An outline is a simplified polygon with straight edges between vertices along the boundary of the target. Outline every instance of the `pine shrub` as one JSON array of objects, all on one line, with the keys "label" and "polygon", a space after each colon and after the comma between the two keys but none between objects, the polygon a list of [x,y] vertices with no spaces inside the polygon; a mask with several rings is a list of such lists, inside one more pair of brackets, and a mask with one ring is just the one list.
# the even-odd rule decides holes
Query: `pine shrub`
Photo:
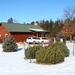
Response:
[{"label": "pine shrub", "polygon": [[25,58],[27,59],[31,59],[29,58],[34,59],[35,59],[36,52],[41,48],[38,46],[32,46],[34,47],[30,47],[25,50]]},{"label": "pine shrub", "polygon": [[3,47],[2,45],[3,49],[3,51],[6,52],[13,52],[17,51],[17,45],[15,41],[11,35],[8,35],[5,39],[3,43]]},{"label": "pine shrub", "polygon": [[69,56],[69,50],[66,45],[67,44],[62,43],[64,42],[60,43],[62,42],[58,42],[54,44],[53,43],[53,47],[57,47],[56,46],[60,47],[60,48],[64,53],[66,58],[67,57]]},{"label": "pine shrub", "polygon": [[63,62],[65,57],[68,56],[69,56],[69,51],[64,43],[54,43],[54,44],[49,46],[45,49],[41,48],[41,50],[37,51],[36,54],[36,61],[39,63],[52,64],[60,63]]},{"label": "pine shrub", "polygon": [[45,49],[41,48],[40,50],[36,52],[36,57],[35,57],[38,63],[44,63],[44,59],[45,53]]},{"label": "pine shrub", "polygon": [[56,53],[56,57],[55,55],[56,59],[55,57],[55,63],[60,63],[64,61],[65,55],[63,51],[61,50],[59,46],[55,46],[57,47],[53,47],[53,49]]},{"label": "pine shrub", "polygon": [[[36,59],[38,63],[53,64],[59,63],[64,61],[64,56],[65,58],[64,53],[62,50],[61,51],[59,47],[57,47],[53,48],[51,45],[50,47],[46,48],[48,49],[42,50],[37,51],[36,55]],[[56,54],[55,55],[55,53],[56,53]],[[39,56],[39,57],[38,58],[38,56]]]}]

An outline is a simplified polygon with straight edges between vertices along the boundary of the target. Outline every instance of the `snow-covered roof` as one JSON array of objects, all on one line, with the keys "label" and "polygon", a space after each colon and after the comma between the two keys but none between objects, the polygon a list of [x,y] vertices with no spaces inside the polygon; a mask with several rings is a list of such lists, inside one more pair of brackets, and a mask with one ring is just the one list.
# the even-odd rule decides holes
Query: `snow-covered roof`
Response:
[{"label": "snow-covered roof", "polygon": [[49,32],[43,29],[39,29],[29,28],[29,30],[37,32]]}]

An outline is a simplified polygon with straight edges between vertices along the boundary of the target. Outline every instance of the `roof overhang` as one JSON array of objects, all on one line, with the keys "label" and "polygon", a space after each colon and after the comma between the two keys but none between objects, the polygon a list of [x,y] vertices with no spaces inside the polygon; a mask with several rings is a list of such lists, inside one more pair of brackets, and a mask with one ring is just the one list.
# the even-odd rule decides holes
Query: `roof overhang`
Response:
[{"label": "roof overhang", "polygon": [[39,32],[50,32],[42,29],[39,29],[29,28],[30,31]]}]

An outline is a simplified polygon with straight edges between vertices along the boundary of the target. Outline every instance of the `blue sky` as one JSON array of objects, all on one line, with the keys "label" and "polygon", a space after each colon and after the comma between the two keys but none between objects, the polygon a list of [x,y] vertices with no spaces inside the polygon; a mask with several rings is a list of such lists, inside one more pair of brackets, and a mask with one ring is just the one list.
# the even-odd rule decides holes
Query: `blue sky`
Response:
[{"label": "blue sky", "polygon": [[48,20],[52,19],[53,21],[57,20],[58,17],[59,19],[63,18],[62,15],[63,17],[64,10],[68,5],[73,6],[75,6],[75,0],[0,0],[0,22],[7,22],[8,19],[12,17],[13,19],[18,21],[18,22],[22,23],[26,22],[24,23],[31,23],[33,21],[39,21],[45,19],[43,20]]}]

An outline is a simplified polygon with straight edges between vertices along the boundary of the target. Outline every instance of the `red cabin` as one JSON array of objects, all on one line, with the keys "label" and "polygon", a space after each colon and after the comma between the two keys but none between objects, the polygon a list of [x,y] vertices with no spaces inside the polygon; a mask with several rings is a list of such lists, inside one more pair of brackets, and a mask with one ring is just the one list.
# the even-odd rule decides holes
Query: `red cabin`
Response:
[{"label": "red cabin", "polygon": [[21,42],[26,41],[27,38],[31,36],[45,36],[45,33],[47,33],[47,31],[42,29],[40,26],[32,25],[21,24],[13,23],[0,23],[0,36],[2,39],[6,39],[4,38],[8,35],[12,35],[13,37],[16,41],[17,42]]}]

